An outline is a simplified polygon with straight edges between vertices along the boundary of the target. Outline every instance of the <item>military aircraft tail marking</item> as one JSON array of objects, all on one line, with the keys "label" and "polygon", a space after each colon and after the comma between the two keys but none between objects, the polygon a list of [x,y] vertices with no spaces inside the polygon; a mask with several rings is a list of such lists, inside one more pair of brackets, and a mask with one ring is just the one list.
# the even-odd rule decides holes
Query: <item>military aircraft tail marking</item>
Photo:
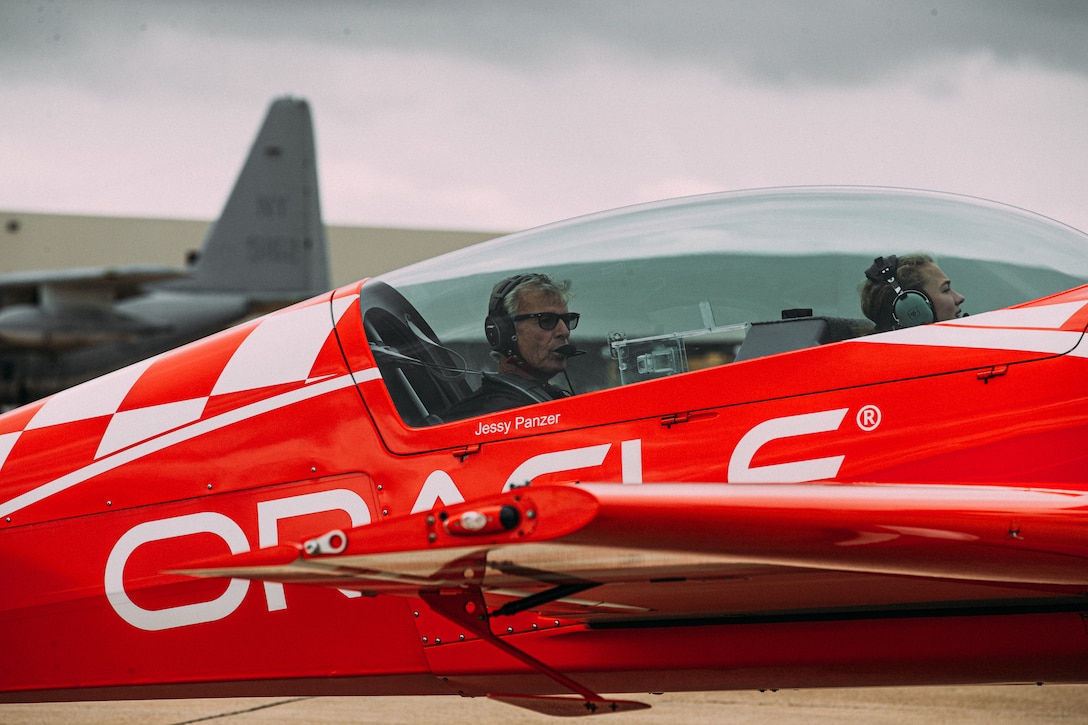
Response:
[{"label": "military aircraft tail marking", "polygon": [[305,100],[287,97],[273,102],[220,217],[209,231],[190,279],[167,284],[172,288],[245,293],[250,296],[295,297],[304,298],[330,289],[325,229],[320,210],[312,120],[309,105]]}]

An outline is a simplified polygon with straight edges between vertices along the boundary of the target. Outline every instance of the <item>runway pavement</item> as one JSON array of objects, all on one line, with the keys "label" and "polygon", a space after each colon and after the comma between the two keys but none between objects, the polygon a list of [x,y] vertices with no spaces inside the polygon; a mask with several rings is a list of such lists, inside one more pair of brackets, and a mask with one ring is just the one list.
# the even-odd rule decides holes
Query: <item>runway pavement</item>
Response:
[{"label": "runway pavement", "polygon": [[[652,704],[651,710],[603,716],[593,721],[606,725],[707,725],[727,722],[731,725],[854,725],[930,725],[952,723],[959,725],[1033,725],[1088,722],[1088,686],[1053,685],[1049,686],[888,688],[847,690],[840,689],[768,692],[719,692],[624,696]],[[407,725],[537,725],[570,722],[569,718],[554,718],[488,700],[452,697],[382,697],[254,698],[244,699],[0,705],[0,725],[131,725],[189,725],[197,723],[220,725],[352,724],[399,723]]]}]

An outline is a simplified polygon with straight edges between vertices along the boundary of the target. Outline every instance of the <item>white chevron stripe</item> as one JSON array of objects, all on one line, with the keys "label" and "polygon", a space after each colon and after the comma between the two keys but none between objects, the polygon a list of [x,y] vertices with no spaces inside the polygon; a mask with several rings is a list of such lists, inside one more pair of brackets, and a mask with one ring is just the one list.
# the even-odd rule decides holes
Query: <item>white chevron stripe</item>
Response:
[{"label": "white chevron stripe", "polygon": [[17,511],[93,478],[151,454],[171,447],[200,436],[281,408],[337,391],[355,384],[352,374],[346,374],[325,381],[267,398],[208,419],[201,420],[109,455],[0,504],[0,517],[7,516]]},{"label": "white chevron stripe", "polygon": [[[358,297],[350,296],[333,300],[331,310],[324,301],[266,317],[249,335],[228,362],[215,387],[215,392],[232,392],[280,382],[306,382],[302,388],[265,399],[206,420],[198,420],[207,402],[205,397],[117,413],[118,408],[137,380],[160,356],[143,361],[61,393],[46,401],[24,429],[28,430],[106,415],[114,415],[103,437],[93,463],[0,504],[0,516],[4,516],[134,460],[220,428],[339,389],[381,377],[375,368],[313,381],[307,378],[333,327]],[[22,432],[0,435],[0,468]],[[272,371],[260,377],[248,374],[254,364],[258,370]],[[245,351],[241,349],[257,334],[257,338]],[[284,348],[291,348],[292,354],[284,356]],[[266,367],[260,362],[278,361]]]},{"label": "white chevron stripe", "polygon": [[105,432],[95,455],[96,459],[114,452],[134,443],[151,438],[164,432],[187,424],[199,419],[209,398],[205,397],[120,412],[113,416]]},{"label": "white chevron stripe", "polygon": [[115,413],[137,380],[158,357],[142,361],[56,394],[46,401],[27,424],[25,430],[31,430]]},{"label": "white chevron stripe", "polygon": [[990,327],[1023,328],[1058,330],[1073,316],[1088,304],[1083,301],[1070,302],[1014,309],[997,310],[983,314],[953,320],[943,324],[968,327]]},{"label": "white chevron stripe", "polygon": [[1077,345],[1083,334],[1079,332],[968,327],[938,323],[857,338],[851,342],[958,348],[1034,352],[1053,355],[1068,353]]},{"label": "white chevron stripe", "polygon": [[22,434],[21,430],[16,432],[0,435],[0,469],[2,467],[15,444]]},{"label": "white chevron stripe", "polygon": [[213,395],[237,392],[279,384],[306,381],[317,357],[327,340],[332,328],[355,298],[345,297],[333,301],[332,318],[330,325],[330,309],[327,302],[284,311],[267,317],[246,337],[227,363],[212,391]]}]

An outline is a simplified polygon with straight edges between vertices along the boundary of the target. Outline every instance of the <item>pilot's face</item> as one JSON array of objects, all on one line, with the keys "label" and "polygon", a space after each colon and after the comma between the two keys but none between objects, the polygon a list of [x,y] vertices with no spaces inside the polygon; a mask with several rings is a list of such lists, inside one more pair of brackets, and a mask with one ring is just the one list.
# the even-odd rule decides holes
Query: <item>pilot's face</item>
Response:
[{"label": "pilot's face", "polygon": [[[564,345],[569,341],[570,331],[566,323],[560,319],[552,330],[545,330],[541,328],[536,318],[519,320],[516,325],[517,342],[521,358],[527,365],[540,373],[535,377],[549,378],[566,369],[567,357],[554,351]],[[536,289],[530,288],[520,293],[518,314],[528,314],[546,312],[564,314],[568,312],[568,306],[559,298]]]},{"label": "pilot's face", "polygon": [[925,293],[932,303],[936,322],[954,319],[962,315],[961,305],[966,299],[952,289],[950,280],[936,264],[926,264],[920,269],[923,279],[921,289]]}]

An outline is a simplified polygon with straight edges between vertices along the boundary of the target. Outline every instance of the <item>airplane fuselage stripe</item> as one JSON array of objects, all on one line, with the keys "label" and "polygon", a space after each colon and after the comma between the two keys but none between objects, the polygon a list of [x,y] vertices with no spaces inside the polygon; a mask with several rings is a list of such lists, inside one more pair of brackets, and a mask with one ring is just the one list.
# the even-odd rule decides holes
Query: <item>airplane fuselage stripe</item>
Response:
[{"label": "airplane fuselage stripe", "polygon": [[347,374],[324,380],[299,389],[268,398],[164,434],[158,437],[121,450],[0,504],[0,517],[6,516],[86,481],[96,476],[118,468],[128,463],[207,433],[241,422],[259,415],[355,385],[357,379],[361,382],[377,375],[377,371],[365,370],[354,374]]}]

